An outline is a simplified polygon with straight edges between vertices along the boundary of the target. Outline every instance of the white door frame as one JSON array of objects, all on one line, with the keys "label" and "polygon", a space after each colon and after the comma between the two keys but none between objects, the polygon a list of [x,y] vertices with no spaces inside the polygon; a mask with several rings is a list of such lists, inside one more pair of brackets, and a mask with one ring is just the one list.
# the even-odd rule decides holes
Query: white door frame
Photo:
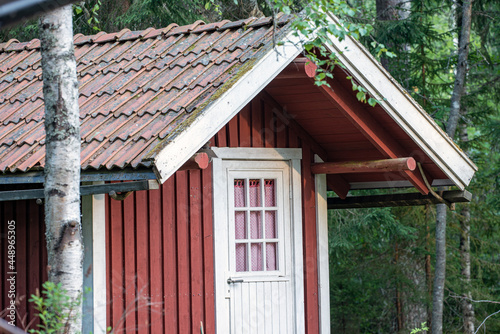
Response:
[{"label": "white door frame", "polygon": [[292,288],[294,295],[295,321],[295,333],[305,333],[304,293],[303,274],[302,229],[301,163],[302,149],[250,148],[211,148],[217,156],[213,161],[214,221],[214,241],[215,301],[216,333],[230,333],[230,313],[230,301],[227,286],[226,278],[229,265],[228,247],[219,245],[227,245],[227,240],[220,240],[227,228],[217,222],[226,222],[227,212],[227,186],[226,176],[223,170],[223,160],[247,160],[288,161],[290,166],[291,212],[291,232],[293,269],[291,273],[293,284]]}]

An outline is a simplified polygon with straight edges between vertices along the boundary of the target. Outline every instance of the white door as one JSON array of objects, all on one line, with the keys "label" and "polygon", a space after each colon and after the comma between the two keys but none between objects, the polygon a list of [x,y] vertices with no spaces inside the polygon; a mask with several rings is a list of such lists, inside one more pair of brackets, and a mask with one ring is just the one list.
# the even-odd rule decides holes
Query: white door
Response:
[{"label": "white door", "polygon": [[[222,309],[217,309],[216,313],[227,311],[226,324],[217,324],[218,333],[229,333],[233,334],[248,333],[254,334],[265,333],[301,333],[297,329],[297,302],[302,303],[301,298],[294,288],[302,285],[302,279],[298,283],[296,274],[293,235],[293,198],[291,169],[289,161],[244,161],[224,160],[221,164],[224,177],[218,179],[224,184],[219,184],[220,190],[224,189],[224,196],[218,197],[216,192],[215,201],[224,201],[224,216],[214,223],[221,228],[216,228],[216,262],[224,264],[218,266],[216,299],[225,299],[216,305],[224,305]],[[217,248],[225,248],[218,255]],[[223,253],[224,259],[218,258]],[[217,317],[218,321],[224,317]]]}]

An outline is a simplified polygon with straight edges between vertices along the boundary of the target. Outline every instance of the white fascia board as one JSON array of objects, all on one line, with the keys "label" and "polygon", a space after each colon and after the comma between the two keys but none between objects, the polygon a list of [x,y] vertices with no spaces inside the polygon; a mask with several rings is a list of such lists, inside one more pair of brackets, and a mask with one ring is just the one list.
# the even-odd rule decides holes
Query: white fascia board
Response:
[{"label": "white fascia board", "polygon": [[269,82],[273,79],[302,52],[299,39],[291,32],[284,39],[284,45],[271,49],[246,73],[215,101],[204,110],[185,130],[180,133],[164,148],[154,158],[154,168],[160,183],[164,182],[208,141],[246,105],[259,93],[264,89]]},{"label": "white fascia board", "polygon": [[302,159],[302,148],[232,148],[225,147],[221,148],[217,147],[213,147],[212,150],[217,157],[221,159],[242,160],[283,160]]},{"label": "white fascia board", "polygon": [[[373,96],[378,99],[381,106],[392,118],[448,177],[462,190],[468,185],[477,169],[475,165],[467,156],[453,141],[434,121],[426,112],[360,43],[350,36],[346,36],[344,40],[340,41],[334,36],[330,36],[331,44],[324,45],[335,54],[353,78]],[[331,17],[333,23],[339,24],[337,18]]]}]

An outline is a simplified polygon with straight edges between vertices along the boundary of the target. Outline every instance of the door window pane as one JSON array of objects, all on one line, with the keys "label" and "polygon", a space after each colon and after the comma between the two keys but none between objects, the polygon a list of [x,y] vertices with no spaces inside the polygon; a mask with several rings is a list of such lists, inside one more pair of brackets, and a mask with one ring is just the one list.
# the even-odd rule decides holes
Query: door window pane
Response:
[{"label": "door window pane", "polygon": [[252,261],[251,259],[252,265],[252,271],[262,271],[263,269],[263,250],[262,243],[252,243],[251,246],[251,251]]},{"label": "door window pane", "polygon": [[250,214],[250,224],[251,238],[254,239],[260,239],[263,237],[262,234],[262,225],[261,212],[259,211],[251,211]]},{"label": "door window pane", "polygon": [[246,239],[247,237],[246,211],[236,211],[235,214],[235,239]]},{"label": "door window pane", "polygon": [[276,201],[275,184],[275,180],[270,179],[272,180],[265,180],[265,206],[268,207],[272,207],[276,206]]},{"label": "door window pane", "polygon": [[265,214],[265,237],[269,239],[277,238],[276,237],[276,211],[266,211]]},{"label": "door window pane", "polygon": [[267,243],[266,246],[266,270],[270,271],[273,270],[278,270],[277,263],[277,243]]},{"label": "door window pane", "polygon": [[261,195],[260,180],[259,180],[251,179],[253,180],[249,180],[249,192],[250,206],[253,207],[260,207],[261,205]]},{"label": "door window pane", "polygon": [[245,180],[241,179],[235,179],[234,182],[234,206],[237,207],[244,207],[245,205],[245,198],[246,194],[245,187]]},{"label": "door window pane", "polygon": [[236,270],[237,272],[241,272],[248,271],[247,258],[247,245],[243,243],[236,243],[236,247],[235,248],[236,252],[235,257],[236,261]]}]

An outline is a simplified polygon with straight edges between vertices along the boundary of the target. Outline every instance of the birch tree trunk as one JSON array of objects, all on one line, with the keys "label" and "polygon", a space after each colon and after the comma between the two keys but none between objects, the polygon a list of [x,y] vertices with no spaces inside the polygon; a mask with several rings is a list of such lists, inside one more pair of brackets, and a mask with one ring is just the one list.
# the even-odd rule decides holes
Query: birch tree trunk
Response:
[{"label": "birch tree trunk", "polygon": [[[465,89],[467,65],[469,50],[471,23],[471,14],[472,0],[466,0],[462,3],[461,10],[461,20],[459,21],[460,29],[458,52],[458,59],[454,87],[451,99],[450,113],[446,127],[447,134],[452,138],[454,138],[458,124],[461,106],[461,99],[464,93]],[[433,305],[431,334],[442,334],[443,330],[442,317],[443,319],[443,307],[446,261],[446,211],[447,209],[445,204],[438,204],[436,207],[437,214],[436,225],[436,260],[435,275],[433,293]]]},{"label": "birch tree trunk", "polygon": [[[80,127],[78,101],[78,85],[73,45],[72,6],[68,5],[48,13],[41,17],[39,22],[41,47],[43,82],[43,91],[45,107],[46,154],[45,173],[45,216],[48,259],[48,276],[50,281],[60,283],[72,300],[80,301],[82,297],[83,277],[82,265],[83,259],[83,246],[81,234],[80,211]],[[64,330],[65,333],[81,332],[81,302],[78,308],[70,310],[70,316]]]}]

